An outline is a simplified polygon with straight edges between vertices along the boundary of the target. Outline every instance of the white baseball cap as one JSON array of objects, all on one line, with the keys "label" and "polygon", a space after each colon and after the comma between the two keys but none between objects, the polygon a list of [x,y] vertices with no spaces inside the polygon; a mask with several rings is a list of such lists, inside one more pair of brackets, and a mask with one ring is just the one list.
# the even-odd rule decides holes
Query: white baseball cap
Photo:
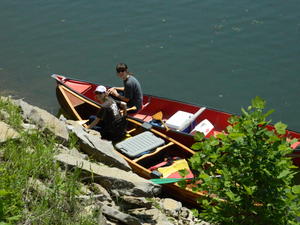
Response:
[{"label": "white baseball cap", "polygon": [[106,91],[106,87],[101,85],[97,87],[95,91],[96,92],[101,93],[105,93]]}]

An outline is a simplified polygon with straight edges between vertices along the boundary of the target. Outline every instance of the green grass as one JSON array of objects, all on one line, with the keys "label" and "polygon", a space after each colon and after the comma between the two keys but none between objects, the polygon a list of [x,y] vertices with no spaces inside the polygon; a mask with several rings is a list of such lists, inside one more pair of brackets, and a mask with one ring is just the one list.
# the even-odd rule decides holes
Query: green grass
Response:
[{"label": "green grass", "polygon": [[[8,99],[4,99],[0,98],[0,110],[3,111],[5,111],[9,116],[8,120],[4,121],[7,123],[15,129],[19,131],[20,129],[21,131],[22,117],[20,111],[20,109],[9,101]],[[1,115],[1,112],[0,113]]]},{"label": "green grass", "polygon": [[[80,187],[81,183],[79,182],[80,170],[68,171],[62,171],[61,167],[55,162],[53,156],[57,150],[55,138],[52,136],[44,134],[39,131],[34,131],[30,133],[23,132],[21,126],[22,120],[19,109],[8,101],[0,100],[0,109],[6,111],[9,115],[9,120],[4,122],[9,124],[21,133],[20,138],[16,140],[10,140],[0,145],[0,224],[77,224],[97,224],[97,215],[87,215],[83,216],[80,212],[82,211],[82,206],[76,196],[80,194]],[[44,188],[35,188],[29,180],[39,180]],[[74,139],[72,145],[77,142]]]}]

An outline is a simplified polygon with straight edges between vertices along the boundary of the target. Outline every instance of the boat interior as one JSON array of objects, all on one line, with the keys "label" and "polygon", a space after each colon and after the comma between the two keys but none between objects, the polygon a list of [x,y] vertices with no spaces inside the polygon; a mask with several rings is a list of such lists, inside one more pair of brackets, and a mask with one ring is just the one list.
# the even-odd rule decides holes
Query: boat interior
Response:
[{"label": "boat interior", "polygon": [[[153,149],[149,149],[151,151],[145,150],[145,154],[141,154],[135,157],[131,158],[132,161],[146,168],[149,168],[163,161],[167,158],[179,157],[180,158],[185,159],[189,158],[193,155],[193,151],[184,150],[182,147],[167,139],[163,138],[163,143],[162,142],[157,146]],[[147,127],[143,126],[139,126],[138,124],[134,123],[128,123],[127,139],[128,138],[136,139],[137,135],[144,133],[146,130],[147,132]],[[157,137],[161,138],[163,137],[158,136]],[[160,141],[156,141],[157,143]]]},{"label": "boat interior", "polygon": [[[141,121],[148,122],[154,121],[153,120],[152,116],[159,112],[163,113],[162,114],[162,119],[167,125],[169,121],[171,125],[170,128],[175,130],[189,134],[193,134],[197,131],[203,132],[203,130],[206,130],[205,134],[207,138],[212,135],[215,135],[223,131],[229,124],[227,121],[230,116],[230,114],[216,110],[202,107],[203,111],[196,117],[192,120],[188,122],[188,126],[181,130],[177,129],[177,125],[172,126],[171,118],[177,117],[176,124],[178,120],[183,123],[198,112],[202,108],[194,105],[168,99],[164,98],[160,98],[155,96],[145,95],[143,101],[143,106],[141,110],[137,113],[130,115],[133,117]],[[91,83],[80,81],[73,80],[69,79],[61,80],[66,86],[70,87],[75,90],[79,93],[95,101],[94,89],[96,89],[97,85]],[[79,108],[85,108],[86,104],[82,103],[75,106],[80,110]],[[179,113],[185,117],[180,117]],[[151,125],[158,126],[155,123]]]}]

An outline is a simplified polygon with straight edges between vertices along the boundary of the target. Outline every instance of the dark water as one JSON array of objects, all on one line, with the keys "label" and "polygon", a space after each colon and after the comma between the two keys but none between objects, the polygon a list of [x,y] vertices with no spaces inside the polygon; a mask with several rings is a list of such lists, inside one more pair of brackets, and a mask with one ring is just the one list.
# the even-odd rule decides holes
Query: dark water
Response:
[{"label": "dark water", "polygon": [[47,109],[55,114],[59,109],[55,96],[55,84],[49,75],[56,73],[90,81],[102,82],[116,86],[121,84],[114,71],[115,63],[126,62],[131,70],[141,82],[145,93],[186,101],[239,114],[241,106],[248,107],[252,98],[258,95],[265,99],[268,107],[276,110],[272,117],[274,122],[281,121],[287,123],[291,129],[300,131],[300,103],[299,99],[300,69],[300,7],[299,0],[264,0],[260,1],[240,0],[226,1],[222,0],[148,1],[109,1],[91,0],[87,1],[69,0],[25,0],[0,0],[0,93],[8,93],[18,97],[22,97],[29,102]]}]

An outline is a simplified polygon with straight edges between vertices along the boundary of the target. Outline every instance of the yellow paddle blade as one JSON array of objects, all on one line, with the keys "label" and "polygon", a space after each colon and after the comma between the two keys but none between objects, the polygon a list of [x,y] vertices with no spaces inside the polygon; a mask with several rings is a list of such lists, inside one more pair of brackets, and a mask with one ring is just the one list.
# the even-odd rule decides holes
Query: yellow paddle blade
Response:
[{"label": "yellow paddle blade", "polygon": [[163,120],[163,115],[162,111],[160,111],[158,112],[153,115],[152,114],[152,118],[155,120],[158,120],[162,122],[163,125],[166,129],[166,131],[170,130],[169,126],[168,128],[167,126]]},{"label": "yellow paddle blade", "polygon": [[152,116],[153,119],[156,120],[162,120],[163,119],[163,115],[161,111],[158,112],[153,115]]}]

